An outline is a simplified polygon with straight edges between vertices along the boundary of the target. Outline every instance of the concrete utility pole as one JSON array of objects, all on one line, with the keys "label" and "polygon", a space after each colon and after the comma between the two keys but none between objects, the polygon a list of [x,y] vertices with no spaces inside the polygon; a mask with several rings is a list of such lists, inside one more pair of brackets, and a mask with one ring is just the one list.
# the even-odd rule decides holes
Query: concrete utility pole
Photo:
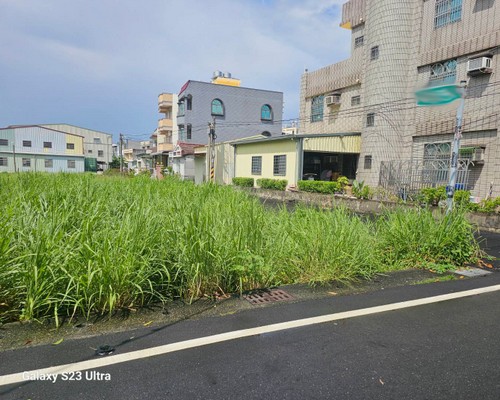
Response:
[{"label": "concrete utility pole", "polygon": [[14,168],[14,172],[17,172],[16,160],[15,145],[14,143],[12,147],[13,149],[13,158]]},{"label": "concrete utility pole", "polygon": [[122,133],[120,133],[119,138],[120,138],[119,147],[120,167],[120,173],[123,173],[123,137]]},{"label": "concrete utility pole", "polygon": [[208,177],[207,181],[211,182],[215,182],[215,169],[214,171],[215,163],[215,140],[217,137],[215,133],[215,117],[212,122],[208,124],[209,126],[209,141],[207,155],[208,173],[207,177]]},{"label": "concrete utility pole", "polygon": [[462,123],[465,101],[465,97],[466,81],[462,81],[461,84],[462,91],[461,92],[460,102],[457,110],[456,119],[456,123],[451,155],[449,183],[447,189],[447,213],[451,212],[453,208],[453,200],[457,178],[458,166],[458,161],[460,144],[460,140],[462,136]]}]

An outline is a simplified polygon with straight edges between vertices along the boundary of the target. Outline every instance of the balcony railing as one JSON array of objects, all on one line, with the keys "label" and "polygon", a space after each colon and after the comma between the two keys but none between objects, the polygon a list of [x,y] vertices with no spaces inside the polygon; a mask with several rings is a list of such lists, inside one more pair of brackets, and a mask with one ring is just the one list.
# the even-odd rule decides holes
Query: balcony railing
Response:
[{"label": "balcony railing", "polygon": [[165,118],[158,120],[158,131],[161,132],[168,131],[172,131],[173,127],[173,123],[172,119]]},{"label": "balcony railing", "polygon": [[173,103],[173,95],[170,93],[163,93],[158,96],[158,108],[159,112],[164,113],[171,111]]},{"label": "balcony railing", "polygon": [[173,147],[174,147],[170,137],[170,141],[168,141],[164,143],[158,144],[158,148],[157,146],[158,152],[170,151],[173,151]]}]

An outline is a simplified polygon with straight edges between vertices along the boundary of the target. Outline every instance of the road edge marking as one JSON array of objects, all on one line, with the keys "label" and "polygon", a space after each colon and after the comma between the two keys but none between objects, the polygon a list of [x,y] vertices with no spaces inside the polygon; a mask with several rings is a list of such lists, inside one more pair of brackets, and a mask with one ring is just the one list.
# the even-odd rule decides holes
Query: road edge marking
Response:
[{"label": "road edge marking", "polygon": [[486,287],[417,299],[360,309],[289,321],[222,333],[148,348],[111,356],[50,367],[21,372],[0,376],[0,386],[25,382],[25,376],[36,374],[41,375],[56,374],[56,375],[99,368],[107,366],[194,348],[242,338],[303,327],[318,324],[376,314],[391,311],[420,306],[493,292],[500,291],[500,284]]}]

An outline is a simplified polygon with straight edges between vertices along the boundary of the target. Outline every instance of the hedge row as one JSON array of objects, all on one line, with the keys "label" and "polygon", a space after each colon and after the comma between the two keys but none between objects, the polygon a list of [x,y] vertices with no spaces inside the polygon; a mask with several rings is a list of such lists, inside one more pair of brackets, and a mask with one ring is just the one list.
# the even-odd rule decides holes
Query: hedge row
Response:
[{"label": "hedge row", "polygon": [[232,181],[233,185],[237,186],[246,187],[254,187],[254,178],[238,177],[236,177],[232,179]]},{"label": "hedge row", "polygon": [[327,194],[333,194],[342,190],[342,186],[339,182],[323,181],[302,180],[298,182],[298,186],[299,190],[306,192],[320,193]]},{"label": "hedge row", "polygon": [[276,179],[262,178],[257,180],[257,184],[260,188],[265,189],[279,190],[283,191],[285,190],[288,183],[288,181],[284,179]]}]

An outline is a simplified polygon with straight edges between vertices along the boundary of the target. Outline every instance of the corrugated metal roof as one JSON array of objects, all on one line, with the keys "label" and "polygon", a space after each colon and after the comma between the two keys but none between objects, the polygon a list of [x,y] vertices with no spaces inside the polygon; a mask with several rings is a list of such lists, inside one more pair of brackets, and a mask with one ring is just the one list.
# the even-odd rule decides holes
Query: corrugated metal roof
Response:
[{"label": "corrugated metal roof", "polygon": [[331,138],[340,137],[338,138],[347,137],[360,137],[361,133],[356,132],[354,133],[351,132],[347,133],[323,134],[309,134],[289,135],[285,135],[270,137],[255,138],[247,140],[243,139],[237,140],[229,143],[234,146],[242,144],[247,144],[265,142],[285,140],[291,140],[307,138],[309,139],[316,138]]}]

